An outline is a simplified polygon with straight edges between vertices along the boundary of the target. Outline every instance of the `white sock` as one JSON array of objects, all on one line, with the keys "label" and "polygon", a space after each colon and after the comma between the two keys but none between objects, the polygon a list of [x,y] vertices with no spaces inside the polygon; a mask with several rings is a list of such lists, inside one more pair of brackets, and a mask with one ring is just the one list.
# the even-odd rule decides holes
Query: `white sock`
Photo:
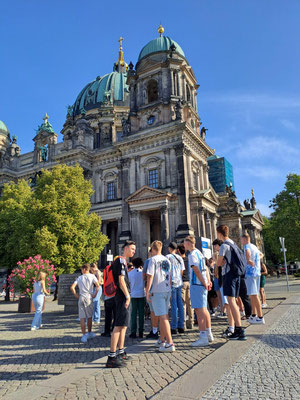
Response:
[{"label": "white sock", "polygon": [[234,333],[234,326],[229,326],[229,328],[228,328],[231,333]]},{"label": "white sock", "polygon": [[154,327],[153,326],[152,330],[154,334],[156,334],[158,330],[157,326],[156,328]]},{"label": "white sock", "polygon": [[206,339],[207,335],[207,332],[205,331],[200,331],[200,338],[204,338],[205,337]]},{"label": "white sock", "polygon": [[206,331],[208,334],[212,334],[211,328],[207,328]]}]

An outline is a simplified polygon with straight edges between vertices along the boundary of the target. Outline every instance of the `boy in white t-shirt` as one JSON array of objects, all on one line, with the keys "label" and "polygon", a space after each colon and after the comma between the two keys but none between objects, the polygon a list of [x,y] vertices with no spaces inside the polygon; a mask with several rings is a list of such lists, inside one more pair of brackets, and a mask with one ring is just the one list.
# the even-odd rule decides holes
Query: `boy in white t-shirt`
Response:
[{"label": "boy in white t-shirt", "polygon": [[194,309],[197,317],[198,327],[200,332],[200,336],[198,340],[192,343],[192,346],[199,347],[208,346],[214,339],[211,330],[211,323],[210,314],[207,309],[207,300],[208,290],[211,290],[212,285],[204,256],[195,246],[196,242],[194,236],[189,236],[184,239],[185,250],[190,252],[189,256],[188,256],[190,272],[190,287],[191,305]]},{"label": "boy in white t-shirt", "polygon": [[[78,300],[78,304],[79,316],[82,334],[81,342],[86,343],[88,339],[94,338],[96,334],[91,332],[92,328],[92,318],[94,309],[93,300],[97,295],[100,286],[98,281],[95,275],[89,273],[90,264],[84,264],[81,268],[82,275],[77,278],[70,288],[73,294]],[[77,294],[75,289],[78,284],[79,291],[79,295]],[[86,333],[86,327],[85,322],[87,318],[87,323],[88,333]],[[93,295],[94,286],[97,287]]]},{"label": "boy in white t-shirt", "polygon": [[147,270],[147,280],[146,293],[147,301],[152,303],[155,316],[159,317],[160,325],[160,338],[157,343],[159,347],[159,352],[171,352],[175,351],[175,347],[173,343],[168,315],[171,292],[171,265],[168,259],[161,254],[162,246],[162,242],[158,241],[154,241],[151,245],[151,250],[152,256],[150,259]]},{"label": "boy in white t-shirt", "polygon": [[133,267],[135,268],[128,273],[130,285],[131,306],[131,332],[129,336],[131,338],[136,338],[137,322],[137,313],[139,320],[139,338],[143,338],[144,324],[144,318],[145,296],[145,292],[143,276],[143,259],[137,257],[132,260]]}]

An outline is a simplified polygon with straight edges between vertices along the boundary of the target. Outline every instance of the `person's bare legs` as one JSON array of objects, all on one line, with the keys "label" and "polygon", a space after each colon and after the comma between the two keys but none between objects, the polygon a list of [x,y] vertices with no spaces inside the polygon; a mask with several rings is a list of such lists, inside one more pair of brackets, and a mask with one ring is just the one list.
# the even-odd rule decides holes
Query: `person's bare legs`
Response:
[{"label": "person's bare legs", "polygon": [[262,304],[266,304],[266,297],[264,288],[260,288],[260,292],[261,302]]},{"label": "person's bare legs", "polygon": [[152,330],[153,332],[153,328],[157,328],[158,330],[159,317],[155,316],[154,312],[151,312],[151,318]]},{"label": "person's bare legs", "polygon": [[211,328],[211,318],[210,314],[207,309],[207,308],[202,309],[204,310],[205,320],[205,325],[206,329],[209,328]]},{"label": "person's bare legs", "polygon": [[171,330],[169,321],[168,316],[169,315],[164,315],[159,317],[160,319],[161,341],[165,341],[164,340],[165,337],[168,344],[172,344],[173,342],[171,334]]},{"label": "person's bare legs", "polygon": [[223,305],[222,296],[220,290],[219,290],[215,293],[217,293],[218,301],[218,302],[220,306],[220,311],[223,315],[224,311],[224,307]]},{"label": "person's bare legs", "polygon": [[197,317],[198,327],[200,332],[202,331],[206,331],[206,312],[208,312],[206,308],[196,308],[195,311]]},{"label": "person's bare legs", "polygon": [[249,295],[252,309],[252,313],[254,316],[254,314],[258,316],[258,317],[262,317],[262,312],[261,303],[258,295]]},{"label": "person's bare legs", "polygon": [[243,300],[239,297],[236,299],[237,303],[237,304],[239,308],[240,312],[243,312],[244,311],[244,307],[242,301]]},{"label": "person's bare legs", "polygon": [[120,331],[118,343],[118,347],[119,349],[123,349],[124,347],[125,342],[125,338],[127,327],[120,327]]},{"label": "person's bare legs", "polygon": [[91,332],[92,328],[92,318],[88,318],[87,323],[88,332]]},{"label": "person's bare legs", "polygon": [[228,323],[228,324],[230,327],[234,327],[235,326],[233,316],[231,312],[230,308],[228,304],[224,304],[226,305],[224,306],[227,313]]},{"label": "person's bare legs", "polygon": [[111,342],[110,351],[111,353],[115,353],[117,348],[117,345],[119,341],[120,335],[120,333],[123,327],[114,327],[114,329],[111,336]]},{"label": "person's bare legs", "polygon": [[86,333],[86,329],[85,318],[81,318],[80,321],[81,328],[82,334],[85,334]]},{"label": "person's bare legs", "polygon": [[229,305],[234,321],[236,327],[241,327],[241,318],[238,305],[237,304],[236,299],[235,297],[227,296],[227,298]]}]

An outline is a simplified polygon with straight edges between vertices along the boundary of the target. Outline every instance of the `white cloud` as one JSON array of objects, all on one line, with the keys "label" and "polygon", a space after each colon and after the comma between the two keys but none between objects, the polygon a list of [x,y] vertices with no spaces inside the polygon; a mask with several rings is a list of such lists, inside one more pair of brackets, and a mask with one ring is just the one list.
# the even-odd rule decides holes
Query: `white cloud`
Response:
[{"label": "white cloud", "polygon": [[205,99],[205,102],[223,103],[233,106],[238,107],[254,107],[258,109],[271,109],[275,110],[294,109],[300,109],[300,98],[293,96],[281,96],[262,93],[219,93],[215,94],[202,94],[202,98]]},{"label": "white cloud", "polygon": [[281,119],[280,122],[283,127],[291,131],[297,131],[296,125],[291,121],[287,119]]},{"label": "white cloud", "polygon": [[262,179],[263,180],[268,180],[274,178],[283,176],[282,175],[282,171],[275,167],[266,166],[264,165],[259,165],[261,166],[256,166],[245,168],[240,168],[239,172],[246,176],[251,176]]}]

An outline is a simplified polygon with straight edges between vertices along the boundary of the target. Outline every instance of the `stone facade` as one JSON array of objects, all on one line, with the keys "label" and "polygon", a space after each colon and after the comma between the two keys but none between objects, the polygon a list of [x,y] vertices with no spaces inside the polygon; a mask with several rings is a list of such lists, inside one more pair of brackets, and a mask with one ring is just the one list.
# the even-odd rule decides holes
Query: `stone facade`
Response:
[{"label": "stone facade", "polygon": [[115,99],[116,88],[106,83],[106,91],[102,92],[100,78],[96,78],[87,92],[82,91],[73,107],[69,107],[67,118],[62,130],[63,142],[59,143],[46,115],[34,139],[34,151],[20,156],[20,150],[11,150],[13,145],[4,140],[0,141],[1,153],[0,186],[5,182],[22,178],[33,179],[44,168],[50,168],[60,163],[71,165],[78,163],[84,168],[86,179],[91,179],[95,190],[92,200],[92,210],[101,216],[103,233],[108,235],[110,242],[102,256],[102,265],[109,248],[114,255],[120,251],[119,247],[124,240],[131,238],[137,242],[137,255],[146,258],[147,248],[154,239],[162,240],[165,247],[171,240],[180,240],[188,234],[216,239],[216,226],[220,223],[228,223],[236,240],[245,228],[251,231],[257,243],[263,222],[257,209],[250,215],[229,192],[219,197],[209,183],[207,158],[214,154],[200,130],[201,123],[197,110],[197,83],[192,68],[182,54],[176,50],[176,42],[172,42],[171,49],[154,51],[140,58],[134,69],[132,62],[127,66],[123,59],[122,47],[120,47],[119,58],[109,78],[117,82],[126,77],[121,98]]}]

